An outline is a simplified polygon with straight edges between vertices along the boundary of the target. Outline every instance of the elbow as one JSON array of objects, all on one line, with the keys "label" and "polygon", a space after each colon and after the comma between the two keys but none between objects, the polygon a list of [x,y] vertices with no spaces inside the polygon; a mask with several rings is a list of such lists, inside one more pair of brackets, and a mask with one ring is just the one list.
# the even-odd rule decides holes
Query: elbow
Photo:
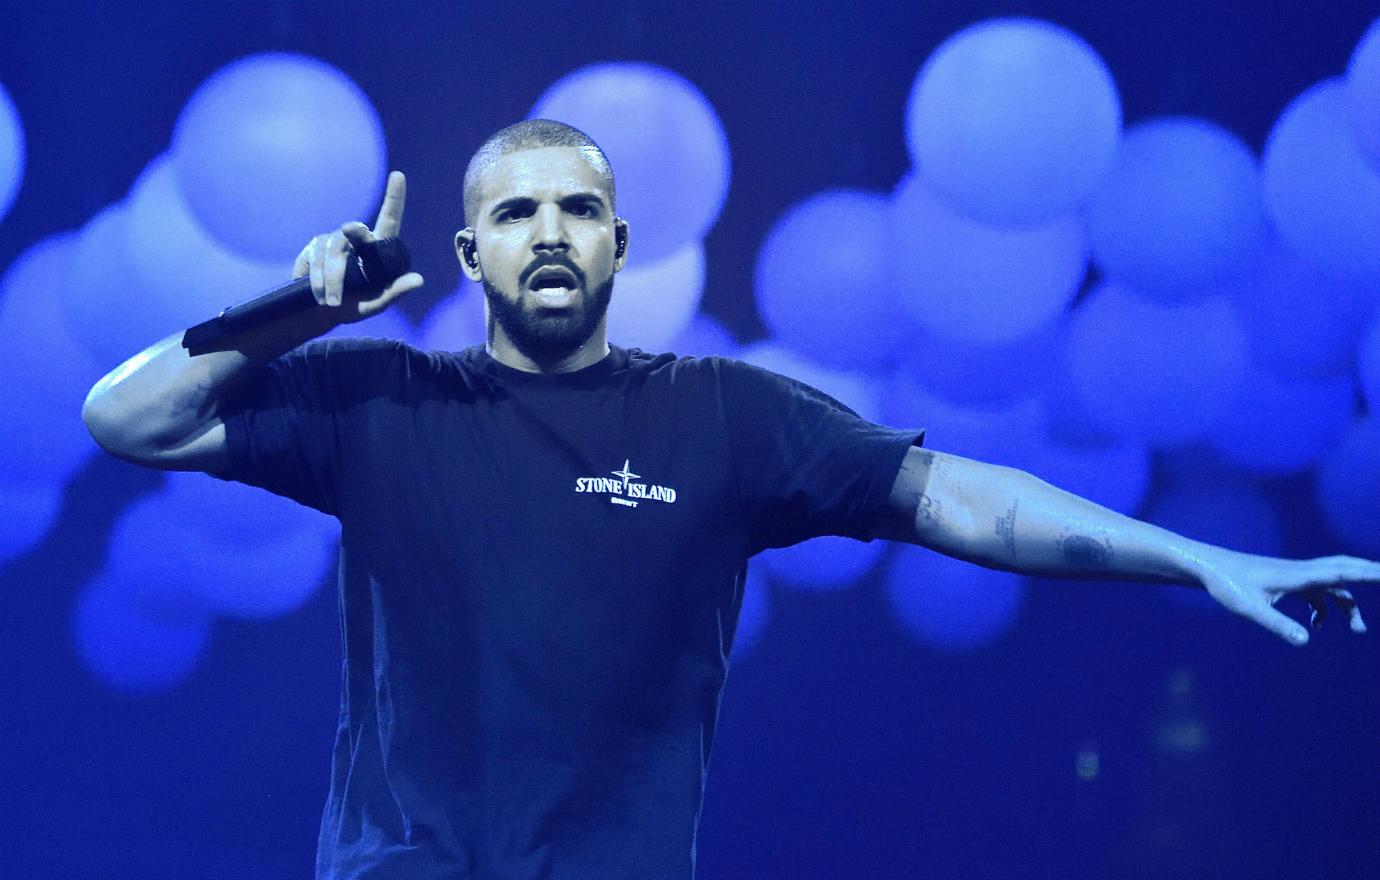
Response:
[{"label": "elbow", "polygon": [[151,455],[146,440],[135,430],[127,417],[121,417],[103,396],[99,385],[87,395],[81,409],[81,417],[83,424],[95,443],[112,456],[137,464],[147,464]]}]

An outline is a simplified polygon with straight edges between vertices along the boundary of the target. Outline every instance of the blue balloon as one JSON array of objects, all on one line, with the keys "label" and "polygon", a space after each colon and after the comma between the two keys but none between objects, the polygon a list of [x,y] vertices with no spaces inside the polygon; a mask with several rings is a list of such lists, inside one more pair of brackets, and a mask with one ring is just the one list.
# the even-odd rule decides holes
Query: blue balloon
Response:
[{"label": "blue balloon", "polygon": [[672,71],[651,64],[614,62],[590,65],[571,72],[552,85],[536,103],[529,117],[554,119],[579,128],[595,140],[608,157],[616,178],[617,212],[629,221],[629,267],[654,263],[703,238],[718,217],[726,198],[730,176],[730,157],[727,137],[713,106],[696,86]]},{"label": "blue balloon", "polygon": [[1317,84],[1292,101],[1276,122],[1266,143],[1264,155],[1264,187],[1266,206],[1277,231],[1296,253],[1324,267],[1372,283],[1380,283],[1380,172],[1364,160],[1349,121],[1344,81],[1334,78]]},{"label": "blue balloon", "polygon": [[896,190],[893,251],[902,257],[892,262],[890,283],[898,288],[903,309],[928,332],[939,337],[973,342],[1008,343],[1033,334],[1061,314],[1076,295],[1086,270],[1088,252],[1083,221],[1076,215],[1065,215],[1034,228],[1010,229],[986,225],[963,216],[939,199],[925,179],[913,173]]},{"label": "blue balloon", "polygon": [[919,378],[901,377],[890,386],[885,416],[889,423],[927,427],[927,447],[977,460],[1022,469],[1050,483],[1122,513],[1131,514],[1138,508],[1148,487],[1150,472],[1149,454],[1143,446],[1106,439],[1081,439],[1076,443],[1057,437],[1052,429],[1054,416],[1046,401],[1031,397],[995,406],[960,405],[945,401],[928,391]]},{"label": "blue balloon", "polygon": [[114,362],[99,367],[70,334],[59,293],[73,260],[78,240],[70,233],[43,239],[19,255],[0,280],[0,337],[6,341],[0,348],[0,371],[6,378],[0,385],[0,433],[5,451],[0,457],[0,478],[14,487],[60,487],[98,450],[81,422],[81,408],[88,390]]},{"label": "blue balloon", "polygon": [[732,646],[732,657],[735,662],[753,652],[760,640],[770,615],[771,601],[769,593],[769,585],[755,567],[750,567]]},{"label": "blue balloon", "polygon": [[907,141],[913,161],[945,197],[965,213],[989,223],[1017,226],[1048,222],[1077,208],[1111,164],[1120,132],[1121,110],[1115,83],[1104,62],[1086,42],[1072,32],[1048,22],[1022,18],[990,19],[962,30],[943,43],[926,62],[914,82],[906,110]]},{"label": "blue balloon", "polygon": [[737,341],[723,325],[711,316],[701,313],[671,341],[668,350],[679,355],[702,357],[716,356],[723,357],[736,357],[739,349]]},{"label": "blue balloon", "polygon": [[[1210,433],[1210,443],[1226,462],[1249,472],[1272,475],[1298,472],[1311,468],[1352,423],[1356,396],[1353,379],[1346,375],[1331,378],[1283,380],[1257,368],[1240,386]],[[1281,437],[1280,426],[1288,426],[1286,439]]]},{"label": "blue balloon", "polygon": [[87,587],[77,602],[73,623],[73,634],[79,657],[90,672],[109,688],[130,695],[149,695],[166,691],[187,679],[197,668],[205,652],[210,632],[210,622],[206,616],[160,617],[146,613],[133,606],[118,581],[102,577]]},{"label": "blue balloon", "polygon": [[56,520],[62,506],[63,492],[61,485],[11,485],[8,481],[0,480],[0,531],[0,565],[28,551],[44,537]]},{"label": "blue balloon", "polygon": [[705,285],[706,269],[704,248],[700,242],[694,242],[655,262],[639,262],[635,267],[631,263],[616,276],[614,290],[607,314],[607,331],[609,341],[622,346],[639,348],[646,351],[665,351],[675,337],[689,325],[698,311]]},{"label": "blue balloon", "polygon": [[1253,362],[1281,378],[1327,378],[1351,370],[1359,339],[1376,307],[1376,296],[1366,285],[1304,261],[1276,243],[1262,255],[1256,267],[1229,287],[1236,309],[1245,322]]},{"label": "blue balloon", "polygon": [[138,275],[128,243],[128,207],[118,202],[96,214],[81,230],[64,279],[57,289],[71,334],[86,353],[107,371],[157,341],[188,326],[160,304],[139,298],[137,290],[132,294],[130,280]]},{"label": "blue balloon", "polygon": [[[292,258],[270,262],[249,259],[229,250],[207,232],[193,216],[177,184],[175,169],[166,155],[153,159],[133,186],[126,203],[125,230],[129,261],[135,274],[121,285],[122,308],[136,307],[171,329],[186,327],[211,318],[228,305],[246,300],[292,279]],[[310,235],[303,235],[301,244],[305,244]]]},{"label": "blue balloon", "polygon": [[1355,422],[1322,460],[1317,474],[1316,491],[1328,530],[1351,552],[1373,557],[1380,556],[1380,418],[1372,415]]},{"label": "blue balloon", "polygon": [[1243,323],[1224,297],[1174,306],[1142,299],[1115,284],[1103,283],[1073,313],[1065,362],[1069,381],[1090,418],[1111,436],[1155,446],[1174,445],[1196,439],[1208,431],[1247,375],[1248,349]]},{"label": "blue balloon", "polygon": [[859,190],[830,190],[810,197],[790,208],[775,222],[757,256],[754,287],[758,311],[771,334],[783,344],[825,365],[865,369],[888,364],[904,337],[904,325],[896,320],[898,302],[894,280],[898,260],[891,246],[892,230],[891,204],[887,196]]},{"label": "blue balloon", "polygon": [[745,347],[739,354],[739,359],[756,366],[795,379],[820,391],[849,407],[865,419],[878,422],[882,410],[880,384],[873,378],[860,373],[827,368],[812,361],[771,341],[762,341]]},{"label": "blue balloon", "polygon": [[315,594],[334,557],[338,529],[332,519],[260,490],[195,474],[173,477],[167,490],[141,499],[127,510],[112,533],[110,557],[103,577],[121,584],[130,605],[147,614],[212,614],[259,619],[281,616],[297,609]]},{"label": "blue balloon", "polygon": [[812,591],[829,591],[845,589],[855,584],[869,573],[884,554],[886,543],[879,541],[865,542],[838,536],[822,536],[785,548],[766,551],[759,558],[774,580],[782,585]]},{"label": "blue balloon", "polygon": [[[938,338],[919,328],[908,328],[910,342],[900,350],[898,369],[944,400],[963,405],[992,406],[1040,394],[1059,373],[1058,366],[1064,344],[1065,322],[1057,317],[1028,335],[1009,342],[984,343]],[[893,320],[898,326],[908,322]]]},{"label": "blue balloon", "polygon": [[244,257],[266,261],[291,261],[312,235],[337,228],[346,220],[370,220],[386,171],[386,149],[381,124],[368,98],[346,74],[318,59],[292,54],[270,53],[245,57],[221,69],[199,87],[183,109],[175,128],[172,152],[178,183],[195,217],[211,235]]},{"label": "blue balloon", "polygon": [[1089,201],[1088,226],[1093,257],[1107,277],[1149,294],[1173,300],[1206,295],[1214,285],[1243,270],[1265,246],[1267,231],[1259,171],[1251,150],[1234,135],[1209,121],[1186,117],[1167,117],[1139,124],[1126,132],[1110,170]]},{"label": "blue balloon", "polygon": [[463,278],[455,291],[434,304],[423,320],[418,333],[421,347],[430,350],[456,350],[485,343],[487,338],[484,295],[479,284]]},{"label": "blue balloon", "polygon": [[7,91],[0,84],[0,221],[4,218],[16,198],[23,179],[26,161],[26,152],[24,132],[18,112]]},{"label": "blue balloon", "polygon": [[1351,56],[1346,79],[1351,128],[1363,154],[1375,170],[1380,171],[1380,100],[1376,100],[1380,93],[1380,17],[1368,28]]},{"label": "blue balloon", "polygon": [[1361,342],[1358,360],[1361,391],[1368,406],[1371,411],[1380,412],[1380,321],[1374,321]]},{"label": "blue balloon", "polygon": [[890,557],[886,578],[886,596],[892,617],[910,638],[943,652],[968,652],[982,647],[996,640],[1014,624],[1024,597],[1026,579],[1020,575],[985,568],[945,556],[917,546],[903,545]]}]

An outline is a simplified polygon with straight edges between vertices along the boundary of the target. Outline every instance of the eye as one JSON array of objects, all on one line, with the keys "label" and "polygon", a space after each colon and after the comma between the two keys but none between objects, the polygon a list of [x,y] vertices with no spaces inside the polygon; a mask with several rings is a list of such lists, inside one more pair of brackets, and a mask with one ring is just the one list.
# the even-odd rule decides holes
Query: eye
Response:
[{"label": "eye", "polygon": [[576,203],[571,207],[570,212],[580,218],[589,218],[595,216],[597,212],[595,206],[588,202]]}]

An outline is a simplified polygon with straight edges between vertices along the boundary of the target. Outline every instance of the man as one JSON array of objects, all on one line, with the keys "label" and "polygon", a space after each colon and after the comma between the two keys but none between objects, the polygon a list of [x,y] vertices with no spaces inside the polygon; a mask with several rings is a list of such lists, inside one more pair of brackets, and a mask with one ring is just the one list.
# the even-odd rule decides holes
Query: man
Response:
[{"label": "man", "polygon": [[538,119],[501,130],[476,153],[465,175],[465,227],[454,239],[463,272],[486,290],[488,343],[462,352],[423,352],[381,339],[305,342],[343,322],[367,319],[423,283],[410,273],[375,295],[349,296],[341,282],[352,247],[400,232],[406,182],[394,172],[374,229],[355,222],[311,241],[296,262],[322,307],[246,332],[226,349],[192,356],[171,336],[117,368],[94,387],[82,414],[96,439],[116,456],[157,468],[199,470],[269,488],[341,519],[342,706],[316,870],[321,878],[690,878],[704,778],[749,556],[825,533],[913,542],[985,565],[1037,574],[1178,582],[1202,587],[1231,609],[1301,646],[1308,631],[1272,607],[1283,594],[1302,594],[1321,623],[1329,596],[1346,610],[1354,632],[1365,627],[1345,583],[1380,579],[1380,564],[1349,557],[1287,562],[1204,545],[1098,507],[1018,471],[919,448],[923,433],[875,426],[805,385],[734,361],[656,356],[607,344],[604,314],[629,248],[628,225],[616,215],[613,172],[595,143],[571,127]]}]

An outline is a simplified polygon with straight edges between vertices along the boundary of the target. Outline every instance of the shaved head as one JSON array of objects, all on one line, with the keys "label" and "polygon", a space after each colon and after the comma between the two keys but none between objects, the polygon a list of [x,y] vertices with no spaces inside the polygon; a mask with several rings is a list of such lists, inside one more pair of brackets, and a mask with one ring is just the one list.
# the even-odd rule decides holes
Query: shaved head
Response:
[{"label": "shaved head", "polygon": [[502,157],[515,152],[548,147],[571,147],[577,149],[599,174],[607,191],[611,211],[614,207],[615,194],[613,173],[607,158],[601,149],[587,134],[565,123],[544,119],[524,120],[504,128],[487,139],[472,156],[464,175],[463,204],[465,224],[471,228],[476,224],[483,195],[481,190],[483,173]]}]

